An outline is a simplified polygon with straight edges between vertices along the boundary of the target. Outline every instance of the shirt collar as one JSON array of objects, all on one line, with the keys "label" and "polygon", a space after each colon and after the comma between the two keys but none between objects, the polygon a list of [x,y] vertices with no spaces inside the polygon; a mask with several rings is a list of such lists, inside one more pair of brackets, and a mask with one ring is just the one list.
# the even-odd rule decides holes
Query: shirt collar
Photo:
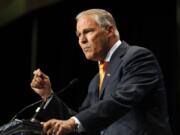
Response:
[{"label": "shirt collar", "polygon": [[[112,56],[112,55],[115,51],[121,44],[122,43],[119,39],[111,48],[107,54],[104,60],[104,61],[109,62]],[[97,62],[100,64],[100,61]]]},{"label": "shirt collar", "polygon": [[107,54],[106,58],[105,56],[105,61],[108,62],[109,62],[112,56],[112,55],[115,51],[121,44],[121,41],[119,39],[111,48]]}]

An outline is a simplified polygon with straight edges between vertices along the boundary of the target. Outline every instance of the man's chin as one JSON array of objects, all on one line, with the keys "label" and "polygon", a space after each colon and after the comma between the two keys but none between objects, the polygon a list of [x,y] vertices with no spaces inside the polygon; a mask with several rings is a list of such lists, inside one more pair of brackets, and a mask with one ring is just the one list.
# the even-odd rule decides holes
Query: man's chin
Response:
[{"label": "man's chin", "polygon": [[89,60],[93,60],[93,59],[92,55],[85,55],[86,59]]},{"label": "man's chin", "polygon": [[92,60],[92,58],[90,57],[86,57],[87,60]]},{"label": "man's chin", "polygon": [[99,61],[93,57],[86,57],[87,60],[94,61]]}]

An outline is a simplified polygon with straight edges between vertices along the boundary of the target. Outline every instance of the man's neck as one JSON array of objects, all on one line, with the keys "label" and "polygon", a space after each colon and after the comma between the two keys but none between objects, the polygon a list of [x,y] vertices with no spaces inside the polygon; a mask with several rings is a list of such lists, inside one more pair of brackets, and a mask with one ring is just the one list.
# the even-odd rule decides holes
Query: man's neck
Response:
[{"label": "man's neck", "polygon": [[116,49],[120,46],[121,42],[120,40],[117,40],[110,49],[107,54],[103,61],[109,62],[113,53],[114,53]]}]

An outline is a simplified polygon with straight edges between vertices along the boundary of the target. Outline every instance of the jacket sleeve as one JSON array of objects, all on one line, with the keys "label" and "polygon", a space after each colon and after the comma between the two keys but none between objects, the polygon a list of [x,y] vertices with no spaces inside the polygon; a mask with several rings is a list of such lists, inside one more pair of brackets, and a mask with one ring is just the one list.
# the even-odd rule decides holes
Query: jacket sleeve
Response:
[{"label": "jacket sleeve", "polygon": [[37,116],[39,121],[46,121],[52,118],[60,119],[63,120],[67,119],[76,114],[76,112],[71,109],[62,101],[55,95],[53,95],[53,97],[50,101],[46,108],[41,110],[38,116]]}]

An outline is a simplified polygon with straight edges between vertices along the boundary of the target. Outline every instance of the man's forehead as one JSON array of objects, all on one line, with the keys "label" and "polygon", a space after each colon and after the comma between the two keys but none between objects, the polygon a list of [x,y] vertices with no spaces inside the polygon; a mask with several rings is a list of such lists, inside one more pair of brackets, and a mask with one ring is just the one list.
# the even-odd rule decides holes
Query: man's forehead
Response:
[{"label": "man's forehead", "polygon": [[77,29],[81,29],[84,28],[82,29],[94,26],[97,26],[98,25],[94,18],[90,17],[83,17],[79,18],[79,19],[76,26]]}]

